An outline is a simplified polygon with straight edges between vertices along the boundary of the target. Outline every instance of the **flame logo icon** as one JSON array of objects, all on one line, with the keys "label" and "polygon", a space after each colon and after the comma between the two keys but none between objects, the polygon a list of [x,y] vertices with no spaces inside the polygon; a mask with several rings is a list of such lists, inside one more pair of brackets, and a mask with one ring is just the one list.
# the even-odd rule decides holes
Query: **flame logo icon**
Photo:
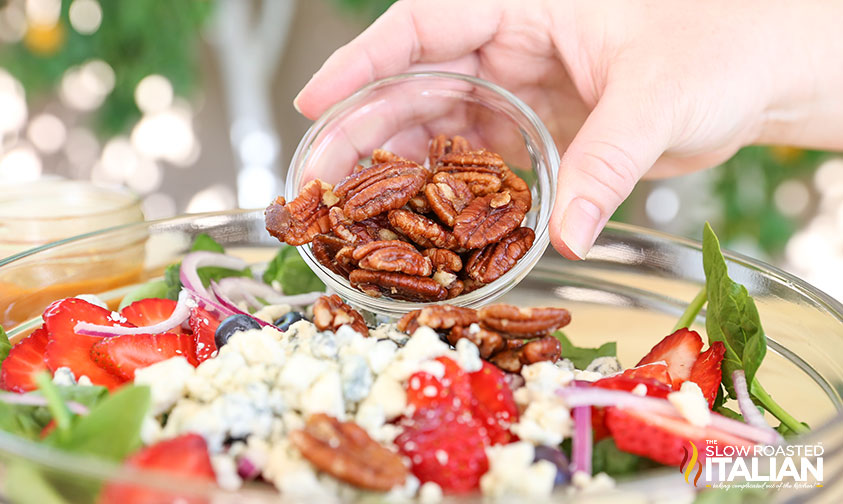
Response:
[{"label": "flame logo icon", "polygon": [[702,465],[698,458],[699,453],[697,448],[693,442],[689,440],[692,450],[689,461],[689,455],[688,448],[683,446],[684,456],[679,468],[680,473],[684,473],[685,482],[690,483],[689,479],[692,471],[696,463],[697,469],[696,475],[693,480],[694,486],[697,486],[698,481],[702,473]]}]

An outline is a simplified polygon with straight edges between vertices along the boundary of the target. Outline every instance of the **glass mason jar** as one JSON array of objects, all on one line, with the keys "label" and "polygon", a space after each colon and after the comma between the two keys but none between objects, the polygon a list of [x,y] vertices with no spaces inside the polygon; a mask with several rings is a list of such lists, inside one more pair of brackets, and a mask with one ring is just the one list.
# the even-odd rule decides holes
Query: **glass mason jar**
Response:
[{"label": "glass mason jar", "polygon": [[[461,74],[430,72],[405,74],[384,79],[368,85],[330,109],[306,132],[293,157],[286,179],[285,198],[291,202],[306,183],[316,178],[335,183],[351,172],[357,162],[370,156],[373,149],[382,148],[421,163],[426,157],[429,141],[434,135],[463,136],[475,146],[499,153],[510,168],[528,183],[531,189],[533,203],[523,224],[535,231],[534,244],[523,258],[499,279],[476,290],[445,301],[459,306],[478,307],[503,295],[527,275],[542,255],[549,243],[549,220],[556,192],[556,180],[560,158],[550,134],[535,112],[516,96],[491,83]],[[334,273],[316,260],[308,244],[298,249],[310,267],[331,289],[355,306],[380,315],[395,317],[428,304],[367,295],[351,286],[348,280]]]}]

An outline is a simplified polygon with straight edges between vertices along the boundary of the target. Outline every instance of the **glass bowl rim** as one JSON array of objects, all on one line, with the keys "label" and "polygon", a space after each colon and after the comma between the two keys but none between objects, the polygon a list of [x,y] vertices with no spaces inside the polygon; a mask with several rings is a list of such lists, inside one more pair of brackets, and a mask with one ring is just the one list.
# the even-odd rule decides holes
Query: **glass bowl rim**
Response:
[{"label": "glass bowl rim", "polygon": [[[46,182],[59,182],[88,185],[84,190],[92,191],[108,192],[116,196],[125,198],[125,200],[109,208],[103,209],[97,209],[89,213],[76,214],[72,215],[46,216],[35,217],[31,216],[10,216],[0,214],[0,219],[9,222],[20,222],[25,223],[43,221],[57,222],[79,219],[84,219],[106,215],[117,212],[121,212],[141,205],[142,199],[138,193],[118,184],[72,179],[45,179]],[[35,181],[21,184],[21,186],[35,185],[41,182]],[[75,238],[81,235],[75,235],[65,239]],[[2,258],[0,258],[0,267],[3,263]]]}]

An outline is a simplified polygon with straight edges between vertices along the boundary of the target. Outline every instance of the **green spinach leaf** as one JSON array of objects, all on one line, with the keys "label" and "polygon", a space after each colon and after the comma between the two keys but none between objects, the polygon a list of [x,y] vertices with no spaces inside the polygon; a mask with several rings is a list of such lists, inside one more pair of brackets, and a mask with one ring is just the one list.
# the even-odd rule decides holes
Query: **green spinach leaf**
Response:
[{"label": "green spinach leaf", "polygon": [[594,474],[604,472],[613,477],[633,474],[648,468],[657,467],[658,464],[642,457],[619,450],[612,438],[605,438],[594,444],[592,459],[592,470]]},{"label": "green spinach leaf", "polygon": [[[137,286],[124,296],[117,310],[121,310],[125,307],[136,301],[149,298],[168,298],[169,294],[169,284],[164,280],[155,280]],[[178,292],[174,293],[177,299]]]},{"label": "green spinach leaf", "polygon": [[562,349],[561,353],[562,357],[571,360],[577,369],[585,369],[595,358],[608,356],[616,357],[616,342],[607,342],[597,348],[590,348],[578,347],[573,344],[562,331],[557,331],[552,335],[560,341]]},{"label": "green spinach leaf", "polygon": [[325,285],[306,264],[293,246],[282,246],[269,264],[262,277],[264,282],[270,285],[277,280],[285,294],[292,295],[317,291],[324,291]]},{"label": "green spinach leaf", "polygon": [[5,359],[7,357],[12,346],[4,329],[0,325],[0,366]]}]

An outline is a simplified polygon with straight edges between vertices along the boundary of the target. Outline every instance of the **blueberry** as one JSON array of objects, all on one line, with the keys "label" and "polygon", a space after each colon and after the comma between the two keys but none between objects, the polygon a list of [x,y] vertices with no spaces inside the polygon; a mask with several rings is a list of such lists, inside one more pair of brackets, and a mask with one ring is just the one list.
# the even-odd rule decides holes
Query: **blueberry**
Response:
[{"label": "blueberry", "polygon": [[569,463],[567,457],[559,450],[553,447],[541,445],[535,447],[534,463],[540,460],[546,460],[554,464],[557,469],[554,485],[564,485],[570,480],[569,469]]},{"label": "blueberry", "polygon": [[274,325],[281,331],[286,331],[292,324],[301,320],[307,320],[305,314],[301,312],[291,311],[274,321]]},{"label": "blueberry", "polygon": [[220,323],[215,332],[215,343],[218,349],[225,345],[235,332],[261,328],[260,324],[250,316],[242,314],[235,314],[226,318]]}]

